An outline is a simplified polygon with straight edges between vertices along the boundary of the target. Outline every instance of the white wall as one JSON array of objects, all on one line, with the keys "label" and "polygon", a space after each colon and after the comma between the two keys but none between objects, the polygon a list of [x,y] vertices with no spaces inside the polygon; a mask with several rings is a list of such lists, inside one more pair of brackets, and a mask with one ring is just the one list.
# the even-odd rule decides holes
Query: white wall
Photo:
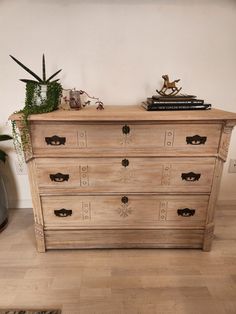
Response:
[{"label": "white wall", "polygon": [[[8,57],[11,53],[40,74],[42,53],[46,54],[47,67],[49,74],[62,67],[61,81],[64,87],[83,89],[101,98],[105,104],[138,104],[162,85],[161,75],[167,73],[174,79],[180,77],[184,92],[194,94],[212,103],[215,107],[236,112],[235,80],[236,72],[236,1],[230,0],[102,0],[0,0],[0,76],[1,88],[0,123],[5,132],[10,131],[5,124],[10,114],[24,106],[24,84],[17,79],[30,77]],[[30,206],[30,195],[27,176],[16,176],[14,165],[15,155],[9,142],[5,147],[9,147],[10,163],[4,170],[8,183],[10,206]],[[236,174],[227,174],[228,163],[226,164],[220,194],[221,199],[236,199]],[[228,158],[236,158],[236,131],[234,131]]]}]

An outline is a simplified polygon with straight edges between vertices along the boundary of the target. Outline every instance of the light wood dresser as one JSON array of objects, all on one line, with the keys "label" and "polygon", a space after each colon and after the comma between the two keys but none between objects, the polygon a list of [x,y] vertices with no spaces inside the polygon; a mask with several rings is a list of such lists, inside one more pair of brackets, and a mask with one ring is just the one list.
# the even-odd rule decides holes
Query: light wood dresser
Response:
[{"label": "light wood dresser", "polygon": [[[223,164],[226,159],[232,130],[236,122],[236,114],[216,109],[199,111],[146,112],[141,106],[110,106],[99,112],[93,106],[79,111],[55,111],[51,113],[30,116],[30,128],[31,148],[26,154],[32,195],[37,245],[38,251],[43,252],[47,249],[103,248],[201,248],[206,251],[210,250],[214,232],[214,215]],[[20,127],[20,115],[13,115],[10,119],[17,120]]]}]

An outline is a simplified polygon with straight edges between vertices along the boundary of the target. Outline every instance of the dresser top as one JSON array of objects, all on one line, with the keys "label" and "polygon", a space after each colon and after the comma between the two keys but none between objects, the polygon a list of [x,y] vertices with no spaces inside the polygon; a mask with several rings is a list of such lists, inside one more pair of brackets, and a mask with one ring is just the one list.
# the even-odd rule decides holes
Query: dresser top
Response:
[{"label": "dresser top", "polygon": [[[230,120],[234,124],[236,124],[236,113],[225,111],[219,109],[203,110],[170,111],[146,111],[141,105],[125,106],[117,106],[105,106],[105,110],[97,110],[95,106],[86,107],[81,110],[58,110],[48,113],[31,115],[28,120],[35,121],[198,121],[215,121]],[[14,114],[10,116],[10,120],[21,120],[21,114]]]}]

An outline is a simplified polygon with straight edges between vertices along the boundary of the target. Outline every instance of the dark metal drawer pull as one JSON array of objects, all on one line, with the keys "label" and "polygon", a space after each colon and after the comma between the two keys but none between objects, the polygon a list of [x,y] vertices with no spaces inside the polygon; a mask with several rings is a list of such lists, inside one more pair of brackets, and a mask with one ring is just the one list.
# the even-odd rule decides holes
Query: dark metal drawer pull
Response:
[{"label": "dark metal drawer pull", "polygon": [[127,196],[124,196],[121,198],[121,202],[125,204],[127,204],[129,200]]},{"label": "dark metal drawer pull", "polygon": [[72,210],[70,210],[62,208],[63,209],[58,210],[54,210],[54,214],[59,217],[64,217],[71,216],[72,214]]},{"label": "dark metal drawer pull", "polygon": [[195,213],[195,209],[184,208],[182,209],[178,209],[177,212],[178,216],[189,217],[194,215]]},{"label": "dark metal drawer pull", "polygon": [[129,166],[129,160],[127,159],[123,159],[122,162],[122,166],[126,167]]},{"label": "dark metal drawer pull", "polygon": [[123,134],[129,134],[130,132],[130,127],[127,125],[126,125],[122,127],[122,130]]},{"label": "dark metal drawer pull", "polygon": [[60,137],[56,135],[55,135],[51,137],[45,137],[45,142],[46,140],[47,145],[57,146],[61,145],[65,145],[66,139],[66,137]]},{"label": "dark metal drawer pull", "polygon": [[207,138],[206,136],[202,136],[196,135],[194,136],[187,136],[186,139],[187,144],[195,145],[199,145],[207,143],[206,142]]},{"label": "dark metal drawer pull", "polygon": [[182,173],[181,176],[182,180],[189,181],[198,181],[200,179],[201,175],[199,172],[199,174],[192,172],[188,172],[190,173]]},{"label": "dark metal drawer pull", "polygon": [[68,181],[69,179],[69,174],[55,173],[57,174],[51,174],[49,175],[51,180],[52,181],[57,182],[61,182]]}]

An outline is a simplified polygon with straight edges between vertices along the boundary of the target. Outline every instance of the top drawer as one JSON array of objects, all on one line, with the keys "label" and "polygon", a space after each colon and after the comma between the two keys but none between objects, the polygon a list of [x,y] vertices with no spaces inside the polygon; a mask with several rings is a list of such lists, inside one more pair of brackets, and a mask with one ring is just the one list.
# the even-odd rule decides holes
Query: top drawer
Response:
[{"label": "top drawer", "polygon": [[34,154],[38,155],[53,156],[84,156],[94,155],[101,156],[115,156],[126,153],[130,156],[153,156],[164,155],[168,156],[175,155],[209,155],[217,153],[221,129],[221,124],[204,124],[200,123],[190,124],[167,124],[115,123],[101,123],[93,124],[89,123],[65,122],[32,122],[31,127],[31,134]]}]

